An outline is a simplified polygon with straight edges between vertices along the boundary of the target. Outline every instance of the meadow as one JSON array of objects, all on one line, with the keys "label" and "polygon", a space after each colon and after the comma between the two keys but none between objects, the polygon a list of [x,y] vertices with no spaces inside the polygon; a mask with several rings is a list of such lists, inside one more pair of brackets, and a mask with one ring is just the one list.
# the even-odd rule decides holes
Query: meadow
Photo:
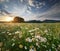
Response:
[{"label": "meadow", "polygon": [[0,23],[0,51],[60,51],[60,23]]}]

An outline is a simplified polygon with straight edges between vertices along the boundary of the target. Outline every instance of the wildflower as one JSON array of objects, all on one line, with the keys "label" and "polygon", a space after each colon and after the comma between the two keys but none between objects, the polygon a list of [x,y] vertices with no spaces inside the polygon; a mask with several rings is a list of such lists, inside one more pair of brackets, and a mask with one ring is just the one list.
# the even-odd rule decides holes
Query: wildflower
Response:
[{"label": "wildflower", "polygon": [[35,33],[30,33],[32,35]]},{"label": "wildflower", "polygon": [[27,27],[24,29],[29,29]]},{"label": "wildflower", "polygon": [[15,41],[14,37],[13,39],[12,37],[12,41]]},{"label": "wildflower", "polygon": [[37,42],[40,40],[36,39]]},{"label": "wildflower", "polygon": [[48,51],[52,51],[50,48]]},{"label": "wildflower", "polygon": [[47,29],[43,32],[47,33],[49,31]]},{"label": "wildflower", "polygon": [[46,51],[48,51],[47,49]]},{"label": "wildflower", "polygon": [[36,47],[37,46],[40,44],[36,43]]},{"label": "wildflower", "polygon": [[52,44],[52,48],[55,48],[55,44]]},{"label": "wildflower", "polygon": [[0,42],[0,47],[4,46],[3,45],[3,42]]},{"label": "wildflower", "polygon": [[57,50],[60,51],[60,45],[58,45]]},{"label": "wildflower", "polygon": [[22,38],[22,35],[19,35],[19,38]]},{"label": "wildflower", "polygon": [[24,48],[27,49],[26,45]]},{"label": "wildflower", "polygon": [[47,42],[47,39],[42,37],[40,38],[40,42]]},{"label": "wildflower", "polygon": [[35,38],[40,39],[40,36],[39,35],[35,35]]},{"label": "wildflower", "polygon": [[30,33],[36,30],[34,29],[27,31],[30,32]]},{"label": "wildflower", "polygon": [[7,34],[10,35],[11,35],[11,33]]},{"label": "wildflower", "polygon": [[46,48],[48,46],[45,45],[41,45]]},{"label": "wildflower", "polygon": [[35,51],[32,49],[28,50],[31,51]]},{"label": "wildflower", "polygon": [[22,38],[22,33],[20,33],[19,36],[19,38]]},{"label": "wildflower", "polygon": [[30,46],[30,48],[33,48],[35,46]]},{"label": "wildflower", "polygon": [[13,38],[16,38],[16,36],[13,36]]},{"label": "wildflower", "polygon": [[40,47],[38,42],[36,42],[36,46]]},{"label": "wildflower", "polygon": [[35,28],[35,30],[39,30],[39,28]]},{"label": "wildflower", "polygon": [[48,40],[46,38],[42,37],[39,35],[35,35],[35,38],[39,39],[41,43],[42,42],[46,42]]},{"label": "wildflower", "polygon": [[1,51],[2,51],[1,47],[0,50]]},{"label": "wildflower", "polygon": [[32,37],[34,37],[33,35]]},{"label": "wildflower", "polygon": [[9,33],[8,31],[7,33]]},{"label": "wildflower", "polygon": [[23,45],[21,44],[20,43],[19,48],[23,48]]},{"label": "wildflower", "polygon": [[35,49],[34,46],[30,46],[30,47],[29,51],[36,51],[36,47]]},{"label": "wildflower", "polygon": [[2,32],[2,33],[6,33],[4,32],[6,31]]},{"label": "wildflower", "polygon": [[26,38],[27,43],[28,42],[32,42],[32,38],[31,40],[28,36],[28,38]]},{"label": "wildflower", "polygon": [[57,46],[60,47],[60,45]]},{"label": "wildflower", "polygon": [[36,40],[34,39],[36,38],[32,38],[32,41]]},{"label": "wildflower", "polygon": [[9,49],[5,51],[11,51]]},{"label": "wildflower", "polygon": [[15,34],[19,34],[20,32],[21,31],[16,31]]},{"label": "wildflower", "polygon": [[14,46],[16,44],[14,43],[11,45]]}]

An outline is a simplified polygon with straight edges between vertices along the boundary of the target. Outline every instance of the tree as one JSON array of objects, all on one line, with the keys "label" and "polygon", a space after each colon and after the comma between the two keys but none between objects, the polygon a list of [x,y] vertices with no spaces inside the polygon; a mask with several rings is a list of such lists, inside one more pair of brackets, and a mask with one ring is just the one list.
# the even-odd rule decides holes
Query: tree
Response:
[{"label": "tree", "polygon": [[24,20],[24,19],[18,16],[16,16],[13,21],[14,22],[20,23],[25,21]]}]

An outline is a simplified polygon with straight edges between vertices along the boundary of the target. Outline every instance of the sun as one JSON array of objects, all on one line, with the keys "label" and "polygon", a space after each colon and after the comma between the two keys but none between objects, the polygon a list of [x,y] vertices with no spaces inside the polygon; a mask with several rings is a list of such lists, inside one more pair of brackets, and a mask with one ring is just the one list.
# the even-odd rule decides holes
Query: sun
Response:
[{"label": "sun", "polygon": [[13,18],[11,17],[7,17],[6,16],[5,21],[10,22],[8,21],[13,21]]}]

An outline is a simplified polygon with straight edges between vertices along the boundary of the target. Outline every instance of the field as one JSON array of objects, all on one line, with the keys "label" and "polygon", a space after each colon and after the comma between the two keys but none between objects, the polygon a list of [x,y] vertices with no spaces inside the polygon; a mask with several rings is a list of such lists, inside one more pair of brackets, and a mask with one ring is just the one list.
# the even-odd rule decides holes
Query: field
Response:
[{"label": "field", "polygon": [[60,51],[60,23],[14,23],[16,24],[12,23],[0,23],[0,51]]}]

